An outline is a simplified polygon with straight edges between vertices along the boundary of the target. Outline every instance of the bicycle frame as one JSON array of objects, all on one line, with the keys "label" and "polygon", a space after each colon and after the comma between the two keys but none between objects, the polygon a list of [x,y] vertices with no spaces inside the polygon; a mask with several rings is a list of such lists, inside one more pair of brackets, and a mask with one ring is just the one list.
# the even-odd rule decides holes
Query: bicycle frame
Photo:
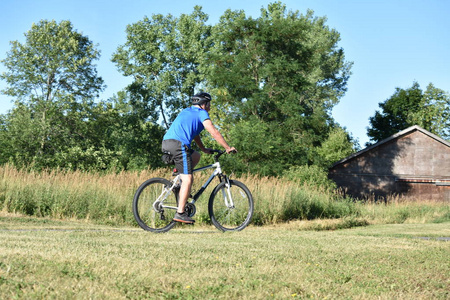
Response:
[{"label": "bicycle frame", "polygon": [[[202,167],[193,170],[193,173],[201,172],[202,171],[215,168],[214,172],[210,176],[203,185],[196,193],[192,198],[191,204],[195,204],[198,199],[216,176],[219,176],[220,181],[226,181],[227,193],[226,195],[224,190],[223,192],[224,194],[225,205],[230,208],[234,208],[234,205],[229,188],[229,184],[228,177],[223,174],[221,167],[220,162],[216,161],[215,163]],[[162,195],[163,198],[162,203],[166,197],[171,193],[174,187],[177,183],[181,181],[180,179],[181,175],[179,173],[172,181],[172,186],[168,189],[163,192],[159,198],[158,196],[157,202],[159,202]],[[177,207],[168,206],[162,205],[163,208],[177,209]]]}]

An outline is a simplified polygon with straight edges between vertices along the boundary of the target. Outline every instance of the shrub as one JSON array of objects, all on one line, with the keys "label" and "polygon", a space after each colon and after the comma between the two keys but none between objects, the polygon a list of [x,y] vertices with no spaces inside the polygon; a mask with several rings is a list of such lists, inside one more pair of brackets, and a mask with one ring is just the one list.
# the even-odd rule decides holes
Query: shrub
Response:
[{"label": "shrub", "polygon": [[283,174],[283,178],[293,181],[301,185],[307,184],[308,185],[313,186],[327,190],[332,190],[336,189],[336,184],[332,180],[328,179],[328,173],[324,169],[314,165],[311,166],[305,165],[303,166],[293,166]]}]

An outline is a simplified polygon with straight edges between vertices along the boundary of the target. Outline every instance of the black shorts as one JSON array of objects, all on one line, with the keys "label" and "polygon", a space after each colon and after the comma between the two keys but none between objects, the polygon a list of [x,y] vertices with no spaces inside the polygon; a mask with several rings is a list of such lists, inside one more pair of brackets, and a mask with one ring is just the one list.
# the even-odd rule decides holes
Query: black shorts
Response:
[{"label": "black shorts", "polygon": [[186,145],[182,144],[179,140],[170,139],[168,140],[162,140],[162,152],[171,154],[172,159],[175,164],[175,168],[177,169],[179,173],[184,174],[192,174],[192,159],[191,154],[195,151],[191,149]]}]

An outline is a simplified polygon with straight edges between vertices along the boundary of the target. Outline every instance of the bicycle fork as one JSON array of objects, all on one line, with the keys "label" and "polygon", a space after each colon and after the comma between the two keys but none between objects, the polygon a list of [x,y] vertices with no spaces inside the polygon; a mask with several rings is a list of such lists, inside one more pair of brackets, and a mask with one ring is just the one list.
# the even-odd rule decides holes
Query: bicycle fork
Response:
[{"label": "bicycle fork", "polygon": [[224,200],[224,202],[227,207],[227,208],[231,209],[235,208],[231,192],[231,185],[228,178],[226,176],[225,181],[225,187],[226,188],[222,189],[222,193]]}]

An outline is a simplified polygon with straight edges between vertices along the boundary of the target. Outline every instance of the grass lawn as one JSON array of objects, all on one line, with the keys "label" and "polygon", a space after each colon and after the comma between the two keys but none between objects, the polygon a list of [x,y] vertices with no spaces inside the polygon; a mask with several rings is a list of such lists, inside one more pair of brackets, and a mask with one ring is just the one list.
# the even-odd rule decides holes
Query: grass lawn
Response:
[{"label": "grass lawn", "polygon": [[0,214],[0,299],[242,299],[450,299],[450,241],[438,238],[450,236],[450,223],[377,225],[332,231],[301,230],[300,224],[255,227],[251,226],[239,233],[221,233],[213,227],[178,226],[167,234],[153,234],[134,227],[108,227],[77,221],[65,221]]}]

